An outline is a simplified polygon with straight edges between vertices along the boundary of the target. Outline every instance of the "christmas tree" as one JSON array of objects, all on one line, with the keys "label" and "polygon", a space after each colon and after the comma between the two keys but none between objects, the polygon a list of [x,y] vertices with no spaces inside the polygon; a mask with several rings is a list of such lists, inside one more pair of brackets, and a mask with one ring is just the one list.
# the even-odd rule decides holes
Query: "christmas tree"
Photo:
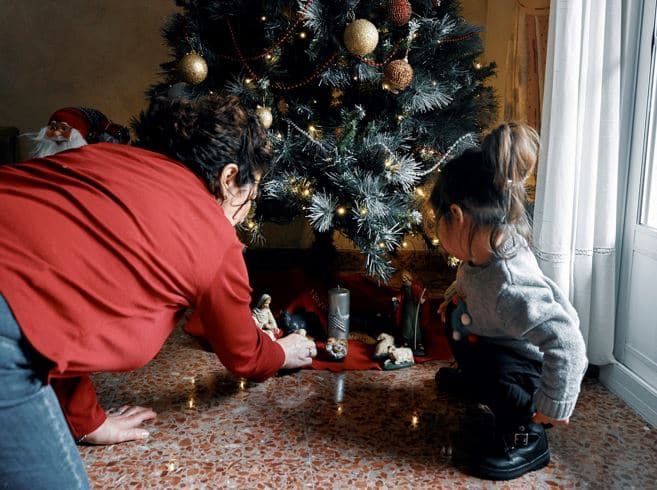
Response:
[{"label": "christmas tree", "polygon": [[304,214],[319,237],[339,230],[365,255],[365,268],[371,276],[387,281],[394,270],[391,259],[407,234],[421,234],[429,247],[438,245],[436,236],[422,229],[422,210],[432,177],[446,160],[476,143],[477,135],[492,122],[496,108],[493,92],[482,83],[494,73],[494,64],[482,66],[476,60],[483,50],[478,28],[460,18],[458,1],[446,0],[176,0],[181,12],[171,17],[162,32],[172,51],[172,60],[162,64],[164,79],[148,91],[150,96],[193,96],[214,91],[226,91],[239,97],[246,107],[256,112],[269,133],[274,153],[272,169],[263,179],[263,196],[254,214],[245,224],[252,239],[259,239],[261,223],[267,220],[285,220]]}]

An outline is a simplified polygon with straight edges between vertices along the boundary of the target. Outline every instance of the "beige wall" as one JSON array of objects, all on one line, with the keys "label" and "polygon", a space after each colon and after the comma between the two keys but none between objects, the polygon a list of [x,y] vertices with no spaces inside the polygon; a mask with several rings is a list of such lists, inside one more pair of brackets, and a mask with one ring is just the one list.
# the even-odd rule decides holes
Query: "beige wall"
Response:
[{"label": "beige wall", "polygon": [[512,43],[515,30],[514,22],[516,18],[517,0],[462,0],[463,16],[467,21],[483,27],[482,38],[485,50],[480,59],[483,64],[493,61],[497,63],[497,76],[489,79],[487,84],[495,89],[498,98],[499,106],[497,122],[502,122],[504,111],[504,98],[507,88],[507,66],[509,61],[507,57]]},{"label": "beige wall", "polygon": [[[64,0],[2,0],[0,19],[0,125],[15,126],[22,132],[35,131],[47,123],[47,119],[54,110],[67,106],[86,106],[98,109],[118,123],[127,125],[130,117],[146,106],[144,92],[157,78],[160,63],[168,59],[168,51],[159,32],[166,17],[176,10],[173,0]],[[27,157],[27,141],[22,141],[21,156]]]}]

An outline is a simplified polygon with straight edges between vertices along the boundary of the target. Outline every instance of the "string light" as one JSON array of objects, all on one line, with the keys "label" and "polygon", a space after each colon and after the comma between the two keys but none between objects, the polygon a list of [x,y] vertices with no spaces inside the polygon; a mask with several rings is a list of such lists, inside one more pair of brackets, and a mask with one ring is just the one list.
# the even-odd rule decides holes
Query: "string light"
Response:
[{"label": "string light", "polygon": [[403,241],[402,243],[402,247],[405,248],[409,247],[408,246],[408,242],[407,241]]},{"label": "string light", "polygon": [[299,34],[299,38],[302,39],[306,39],[307,35],[306,32],[302,31]]},{"label": "string light", "polygon": [[416,187],[416,192],[419,196],[423,198],[425,197],[425,193],[423,189],[419,187],[417,189]]},{"label": "string light", "polygon": [[448,266],[455,268],[459,265],[461,261],[458,258],[451,256],[447,259]]},{"label": "string light", "polygon": [[439,239],[434,237],[432,240],[432,244],[435,246],[438,246],[440,242]]},{"label": "string light", "polygon": [[474,143],[474,139],[471,133],[466,133],[455,141],[442,156],[440,160],[434,165],[430,168],[425,170],[420,174],[423,176],[427,175],[437,169],[439,171],[442,164],[459,145],[463,141],[467,139]]},{"label": "string light", "polygon": [[474,63],[474,67],[476,70],[480,70],[482,67],[481,63],[477,62]]},{"label": "string light", "polygon": [[[233,39],[234,44],[238,53],[238,58],[220,54],[219,57],[233,61],[239,60],[247,67],[245,61],[250,61],[262,58],[268,53],[280,46],[287,40],[304,20],[306,14],[315,0],[308,0],[303,10],[299,12],[295,20],[277,41],[272,44],[272,46],[261,53],[253,56],[246,57],[241,54],[235,39]],[[231,36],[233,37],[232,27],[229,21],[227,21],[228,27],[231,32]],[[260,18],[263,22],[267,19],[263,14]]]},{"label": "string light", "polygon": [[346,208],[342,206],[341,206],[336,209],[336,213],[340,216],[344,216],[346,213]]}]

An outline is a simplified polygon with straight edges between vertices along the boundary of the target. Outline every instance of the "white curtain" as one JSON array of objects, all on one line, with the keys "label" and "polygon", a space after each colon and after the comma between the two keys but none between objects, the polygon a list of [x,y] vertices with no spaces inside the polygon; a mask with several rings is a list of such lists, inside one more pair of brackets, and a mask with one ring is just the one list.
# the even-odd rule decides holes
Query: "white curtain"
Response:
[{"label": "white curtain", "polygon": [[579,314],[590,362],[599,366],[613,362],[616,276],[615,268],[617,211],[617,186],[619,175],[619,148],[621,25],[621,0],[551,0],[546,75],[541,132],[541,153],[538,170],[534,222],[534,247],[540,266],[569,296]]}]

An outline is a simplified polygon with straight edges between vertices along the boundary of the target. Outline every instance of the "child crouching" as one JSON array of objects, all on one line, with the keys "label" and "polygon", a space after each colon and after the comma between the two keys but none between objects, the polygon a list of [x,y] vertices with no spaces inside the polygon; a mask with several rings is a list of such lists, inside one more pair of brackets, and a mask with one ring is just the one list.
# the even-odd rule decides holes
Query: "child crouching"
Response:
[{"label": "child crouching", "polygon": [[507,123],[493,130],[483,141],[481,151],[468,151],[444,166],[433,189],[430,201],[436,215],[436,224],[441,245],[451,255],[461,260],[454,285],[449,289],[440,311],[445,321],[449,341],[458,368],[440,368],[436,377],[439,390],[464,392],[490,407],[496,418],[495,442],[473,461],[471,470],[475,475],[492,480],[510,480],[549,464],[549,447],[543,424],[567,424],[574,409],[587,363],[585,345],[580,331],[577,313],[557,285],[542,273],[529,246],[530,228],[525,211],[525,180],[531,175],[538,157],[538,135],[531,127],[518,123]]}]

